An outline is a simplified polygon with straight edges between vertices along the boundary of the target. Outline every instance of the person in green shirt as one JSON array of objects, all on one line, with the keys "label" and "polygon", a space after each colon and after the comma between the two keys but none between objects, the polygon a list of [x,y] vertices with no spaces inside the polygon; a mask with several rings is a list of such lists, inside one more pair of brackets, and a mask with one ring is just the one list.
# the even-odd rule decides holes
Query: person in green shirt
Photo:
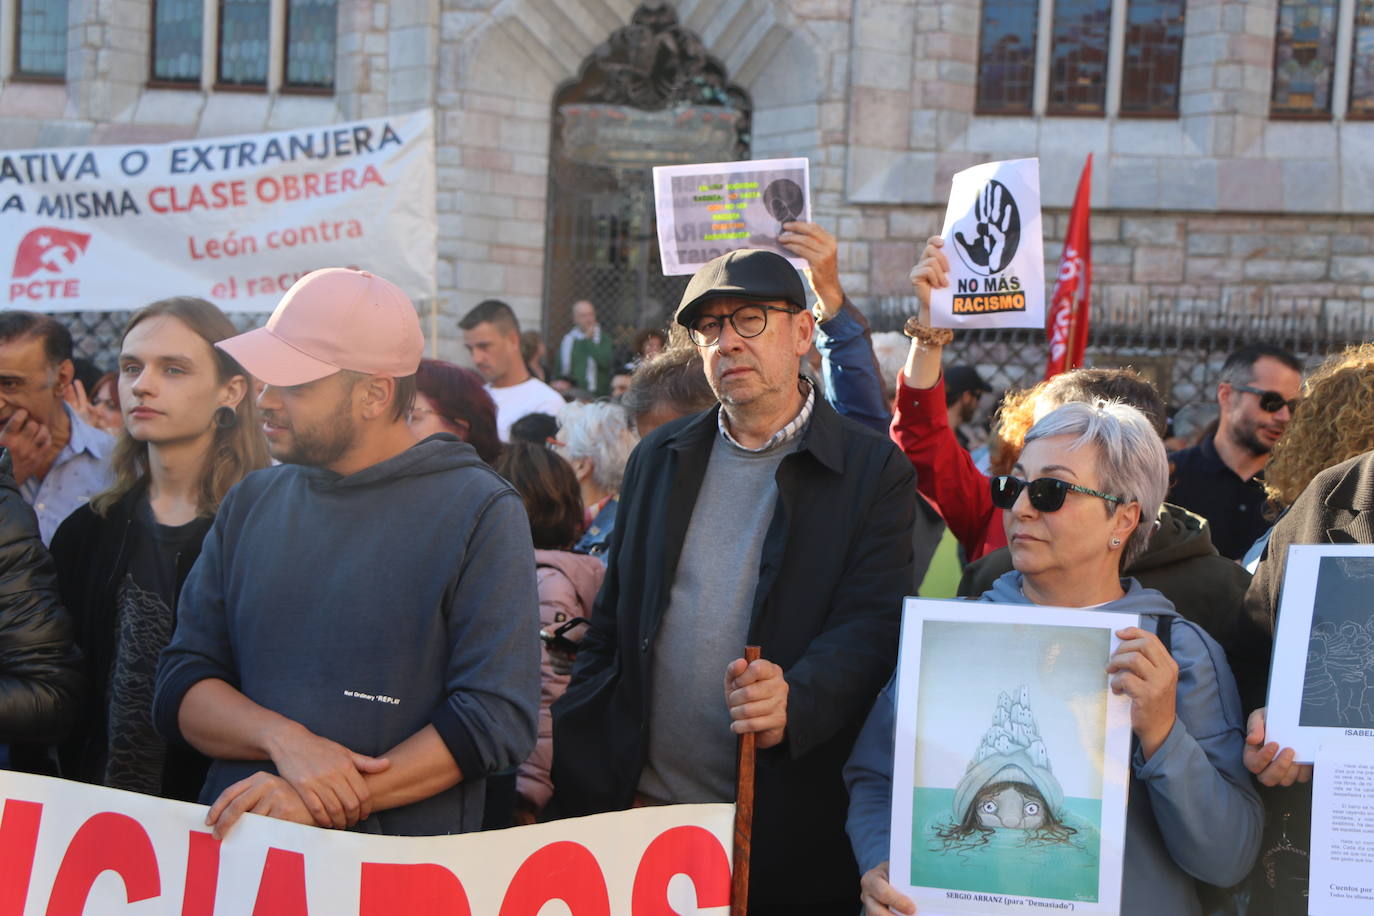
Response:
[{"label": "person in green shirt", "polygon": [[609,334],[604,332],[598,325],[595,308],[590,301],[581,300],[573,304],[571,311],[574,326],[562,339],[559,350],[558,375],[573,378],[575,386],[598,396],[608,396],[614,365],[614,346]]}]

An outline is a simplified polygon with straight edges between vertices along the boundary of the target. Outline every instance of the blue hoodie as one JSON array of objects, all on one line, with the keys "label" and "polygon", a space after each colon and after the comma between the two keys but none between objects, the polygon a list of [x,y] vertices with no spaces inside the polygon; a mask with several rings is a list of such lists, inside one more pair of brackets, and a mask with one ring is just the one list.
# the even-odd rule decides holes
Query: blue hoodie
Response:
[{"label": "blue hoodie", "polygon": [[[361,754],[381,755],[432,723],[465,775],[465,780],[431,798],[374,814],[357,827],[365,832],[433,836],[479,829],[485,775],[519,765],[534,747],[540,690],[538,597],[529,524],[520,497],[465,444],[441,434],[350,476],[291,464],[252,473],[226,496],[179,598],[176,633],[160,659],[153,713],[156,726],[167,737],[179,737],[178,714],[185,693],[201,679],[222,678],[257,703]],[[199,799],[210,804],[229,785],[259,770],[273,771],[270,761],[215,760]]]},{"label": "blue hoodie", "polygon": [[[1194,878],[1214,885],[1231,886],[1247,875],[1258,853],[1263,809],[1242,762],[1244,728],[1238,693],[1222,649],[1201,628],[1181,617],[1164,596],[1129,579],[1125,596],[1101,606],[1099,610],[1142,615],[1142,627],[1156,633],[1161,618],[1171,617],[1172,654],[1179,667],[1175,724],[1164,743],[1147,763],[1137,746],[1133,753],[1127,815],[1121,911],[1126,916],[1201,914]],[[895,700],[895,675],[876,700],[843,774],[851,797],[846,827],[862,873],[889,859]],[[979,600],[1004,604],[1027,605],[1020,572],[1012,571],[999,578]]]}]

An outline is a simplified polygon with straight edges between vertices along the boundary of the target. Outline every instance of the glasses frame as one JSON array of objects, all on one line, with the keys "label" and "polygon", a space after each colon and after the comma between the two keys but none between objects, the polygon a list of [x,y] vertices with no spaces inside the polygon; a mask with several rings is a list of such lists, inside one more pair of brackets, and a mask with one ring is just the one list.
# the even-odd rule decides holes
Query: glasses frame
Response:
[{"label": "glasses frame", "polygon": [[1269,413],[1276,413],[1284,407],[1288,407],[1290,414],[1295,412],[1302,398],[1284,399],[1281,393],[1272,390],[1262,389],[1249,385],[1236,384],[1232,383],[1231,386],[1233,390],[1254,394],[1258,396],[1259,405],[1261,409]]},{"label": "glasses frame", "polygon": [[[1055,512],[1062,508],[1068,492],[1075,492],[1100,498],[1111,503],[1122,505],[1126,503],[1125,499],[1053,477],[1042,477],[1030,482],[1011,475],[1002,475],[990,478],[993,505],[1004,510],[1012,509],[1022,492],[1026,491],[1032,507],[1041,512]],[[1004,505],[1001,499],[1010,484],[1012,491],[1010,498]]]},{"label": "glasses frame", "polygon": [[[717,345],[720,338],[720,331],[710,342],[702,342],[698,337],[699,333],[695,326],[698,321],[708,318],[713,318],[720,321],[722,332],[726,319],[737,335],[745,340],[759,336],[767,330],[767,311],[777,311],[796,315],[802,310],[794,307],[780,307],[761,302],[745,304],[724,315],[703,315],[693,318],[688,328],[688,334],[694,345],[705,348]],[[763,323],[758,332],[751,334],[744,333],[736,323],[736,315],[745,310],[757,308],[763,311]]]}]

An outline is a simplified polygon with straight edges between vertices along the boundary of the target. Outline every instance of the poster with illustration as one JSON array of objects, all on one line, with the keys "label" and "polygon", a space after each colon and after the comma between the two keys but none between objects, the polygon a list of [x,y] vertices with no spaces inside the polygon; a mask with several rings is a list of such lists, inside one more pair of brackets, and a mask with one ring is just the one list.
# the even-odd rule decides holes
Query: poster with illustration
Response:
[{"label": "poster with illustration", "polygon": [[1138,624],[1137,616],[1098,611],[908,599],[905,606],[898,683],[890,874],[893,884],[914,899],[922,915],[1044,911],[1047,906],[1087,914],[1118,914],[1130,752],[1129,699],[1110,694],[1105,666],[1117,641],[1113,631]]},{"label": "poster with illustration", "polygon": [[954,174],[942,235],[945,240],[944,251],[950,263],[949,286],[931,291],[931,324],[936,327],[969,328],[1045,327],[1045,283],[1038,158],[985,163]]},{"label": "poster with illustration", "polygon": [[1294,545],[1289,550],[1276,633],[1267,712],[1267,737],[1295,750],[1299,762],[1312,762],[1318,746],[1346,741],[1362,745],[1374,756],[1374,601],[1374,545]]},{"label": "poster with illustration", "polygon": [[665,275],[691,274],[714,258],[736,249],[762,247],[787,257],[800,270],[810,266],[777,242],[785,222],[810,220],[809,162],[805,157],[656,167],[653,171],[657,226],[662,267]]}]

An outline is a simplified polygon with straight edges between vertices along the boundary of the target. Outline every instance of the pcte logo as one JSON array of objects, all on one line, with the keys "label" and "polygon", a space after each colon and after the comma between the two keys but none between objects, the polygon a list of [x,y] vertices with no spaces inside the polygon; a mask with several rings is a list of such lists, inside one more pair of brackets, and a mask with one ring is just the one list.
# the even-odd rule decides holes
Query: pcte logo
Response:
[{"label": "pcte logo", "polygon": [[[21,299],[39,301],[51,299],[67,299],[79,297],[79,278],[49,276],[64,273],[87,251],[91,235],[57,228],[46,227],[32,230],[21,240],[16,251],[8,299],[11,303]],[[37,279],[28,279],[37,274],[43,274]]]}]

